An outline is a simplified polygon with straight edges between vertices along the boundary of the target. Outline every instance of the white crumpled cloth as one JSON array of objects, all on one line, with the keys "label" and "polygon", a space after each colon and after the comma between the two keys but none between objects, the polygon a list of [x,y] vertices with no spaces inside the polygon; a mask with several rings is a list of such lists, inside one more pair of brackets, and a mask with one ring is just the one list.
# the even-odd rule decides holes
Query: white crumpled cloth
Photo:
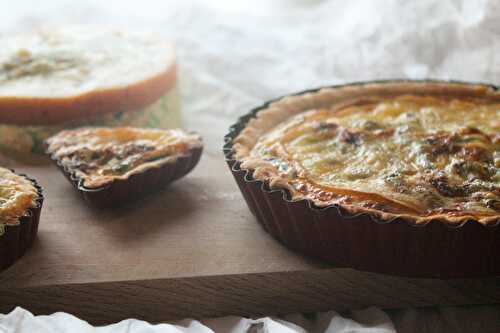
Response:
[{"label": "white crumpled cloth", "polygon": [[300,315],[291,315],[284,319],[270,318],[250,319],[238,317],[227,317],[200,321],[187,319],[173,324],[163,324],[153,325],[140,320],[130,319],[104,327],[94,327],[83,321],[71,315],[64,313],[58,313],[48,316],[35,316],[28,311],[21,308],[17,308],[9,314],[5,315],[0,314],[0,333],[67,333],[166,333],[244,333],[248,332],[261,333],[269,332],[278,333],[303,333],[307,332],[316,333],[390,333],[396,332],[388,316],[382,311],[374,308],[353,312],[354,317],[359,318],[360,322],[345,318],[332,311],[315,315],[313,320]]},{"label": "white crumpled cloth", "polygon": [[[90,24],[94,23],[154,30],[175,41],[177,45],[180,86],[184,115],[188,114],[186,126],[201,133],[204,137],[208,153],[219,154],[223,135],[236,118],[266,100],[285,94],[318,86],[355,81],[388,78],[431,78],[469,80],[500,84],[500,2],[495,0],[427,0],[413,1],[391,0],[345,1],[327,0],[179,1],[127,0],[91,1],[57,0],[34,3],[30,1],[19,0],[9,2],[8,9],[0,12],[0,31],[12,31],[44,24]],[[299,315],[254,320],[232,317],[199,321],[187,320],[171,325],[153,325],[137,320],[128,320],[106,327],[95,328],[69,314],[59,313],[48,316],[35,316],[19,307],[9,314],[0,315],[0,333],[24,333],[95,332],[99,333],[208,332],[343,332],[385,333],[398,331],[403,333],[456,332],[500,332],[500,306],[452,308],[408,309],[386,312],[374,308],[351,312],[348,320],[334,312],[318,314],[313,318]]]},{"label": "white crumpled cloth", "polygon": [[489,306],[449,307],[417,309],[412,308],[386,311],[372,307],[362,310],[351,311],[341,316],[333,311],[306,315],[292,314],[280,317],[269,317],[257,319],[251,319],[233,316],[229,317],[197,320],[188,319],[168,324],[153,325],[140,320],[130,319],[104,327],[94,327],[83,321],[67,313],[57,313],[47,316],[35,316],[28,311],[18,307],[10,313],[4,315],[0,314],[0,333],[160,333],[209,333],[213,332],[220,333],[353,333],[420,333],[467,332],[500,333],[500,306]]}]

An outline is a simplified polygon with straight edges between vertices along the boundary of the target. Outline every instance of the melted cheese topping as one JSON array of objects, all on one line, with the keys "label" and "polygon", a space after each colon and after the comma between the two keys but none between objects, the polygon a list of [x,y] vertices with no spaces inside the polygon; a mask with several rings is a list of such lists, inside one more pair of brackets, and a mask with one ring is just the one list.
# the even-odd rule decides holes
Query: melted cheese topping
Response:
[{"label": "melted cheese topping", "polygon": [[47,152],[68,170],[75,173],[79,178],[83,179],[83,185],[88,188],[97,188],[110,183],[116,179],[125,179],[131,175],[162,164],[173,161],[180,156],[188,154],[191,149],[203,146],[198,135],[187,133],[179,129],[169,130],[131,128],[130,126],[120,128],[87,128],[63,131],[47,140],[48,146]]},{"label": "melted cheese topping", "polygon": [[[479,101],[465,100],[448,100],[431,97],[402,96],[392,99],[370,104],[353,105],[340,110],[318,109],[301,113],[282,123],[260,138],[246,159],[248,165],[259,161],[278,170],[279,183],[286,183],[295,196],[308,197],[321,207],[335,203],[354,207],[360,207],[400,215],[409,215],[423,217],[445,214],[450,217],[469,216],[479,219],[500,216],[500,105],[483,104]],[[257,177],[266,178],[265,167],[263,172]]]},{"label": "melted cheese topping", "polygon": [[0,167],[0,226],[8,224],[16,224],[21,216],[27,213],[28,210],[36,206],[36,200],[38,197],[38,192],[30,180],[22,176],[16,174],[8,169]]},{"label": "melted cheese topping", "polygon": [[125,86],[147,79],[167,69],[174,61],[174,54],[172,46],[156,36],[145,33],[129,33],[102,28],[78,27],[68,27],[63,29],[43,30],[31,33],[0,37],[0,97],[12,97],[54,98],[78,95],[97,90]]}]

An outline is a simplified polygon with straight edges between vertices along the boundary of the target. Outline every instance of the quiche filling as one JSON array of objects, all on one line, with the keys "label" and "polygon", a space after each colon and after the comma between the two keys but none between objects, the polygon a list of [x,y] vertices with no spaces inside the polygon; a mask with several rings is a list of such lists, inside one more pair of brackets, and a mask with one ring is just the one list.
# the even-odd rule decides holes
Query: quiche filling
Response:
[{"label": "quiche filling", "polygon": [[419,218],[441,215],[453,218],[470,216],[480,221],[500,217],[500,104],[488,104],[480,100],[464,99],[448,99],[435,97],[406,95],[392,98],[346,106],[338,110],[322,108],[302,112],[279,124],[259,138],[242,163],[242,168],[255,169],[254,177],[263,180],[272,180],[271,185],[280,185],[289,188],[294,198],[309,198],[318,206],[337,204],[349,207],[355,207],[397,215],[410,215]]},{"label": "quiche filling", "polygon": [[52,98],[73,96],[105,89],[111,89],[137,83],[160,73],[173,63],[174,57],[172,46],[160,37],[150,33],[122,31],[100,27],[96,28],[81,26],[70,26],[65,28],[39,29],[25,33],[0,36],[0,97],[21,97]]},{"label": "quiche filling", "polygon": [[[71,57],[63,57],[57,54],[52,55],[48,54],[35,57],[26,49],[19,49],[15,54],[1,64],[0,69],[0,82],[2,81],[13,80],[31,76],[45,76],[53,73],[66,71],[77,68],[79,63],[77,59],[73,54]],[[85,74],[85,69],[80,69],[78,73],[81,74]]]},{"label": "quiche filling", "polygon": [[38,197],[38,192],[30,180],[22,176],[16,174],[8,169],[0,167],[0,231],[2,231],[4,225],[11,224],[16,224],[21,216],[25,215],[29,209],[36,206],[36,200]]},{"label": "quiche filling", "polygon": [[48,147],[47,152],[65,168],[83,181],[83,186],[87,188],[98,188],[106,185],[117,179],[125,179],[131,175],[167,163],[174,162],[178,157],[188,154],[193,148],[201,148],[202,144],[199,135],[190,134],[178,129],[171,130],[145,129],[123,127],[121,128],[87,128],[63,131],[47,140]]}]

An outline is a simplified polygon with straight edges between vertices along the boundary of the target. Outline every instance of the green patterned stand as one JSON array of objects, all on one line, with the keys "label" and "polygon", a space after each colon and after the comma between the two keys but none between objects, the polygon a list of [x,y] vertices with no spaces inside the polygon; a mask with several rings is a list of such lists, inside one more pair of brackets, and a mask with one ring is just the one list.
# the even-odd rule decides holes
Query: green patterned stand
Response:
[{"label": "green patterned stand", "polygon": [[178,92],[176,87],[174,87],[157,101],[142,110],[126,111],[120,111],[112,113],[107,113],[99,117],[86,120],[76,121],[54,126],[30,126],[0,125],[0,149],[8,151],[13,151],[21,153],[43,153],[44,149],[43,144],[46,139],[56,133],[64,129],[86,126],[127,126],[157,128],[179,128],[181,124]]}]

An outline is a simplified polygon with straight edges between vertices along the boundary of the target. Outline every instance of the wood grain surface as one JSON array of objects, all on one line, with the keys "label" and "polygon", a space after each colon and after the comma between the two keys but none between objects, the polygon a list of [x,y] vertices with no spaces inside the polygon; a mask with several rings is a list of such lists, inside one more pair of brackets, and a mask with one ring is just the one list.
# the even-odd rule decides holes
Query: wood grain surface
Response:
[{"label": "wood grain surface", "polygon": [[358,309],[373,305],[387,309],[412,306],[494,303],[500,301],[500,285],[498,279],[441,281],[437,280],[400,278],[356,271],[349,269],[325,269],[319,270],[272,273],[224,275],[151,280],[59,285],[16,289],[5,289],[1,291],[0,311],[4,312],[12,310],[13,304],[25,307],[38,314],[47,314],[59,311],[69,312],[94,324],[107,324],[128,318],[139,318],[152,322],[158,322],[189,317],[197,318],[230,315],[255,316],[317,311]]},{"label": "wood grain surface", "polygon": [[125,208],[100,210],[88,206],[62,175],[46,158],[40,157],[28,161],[3,157],[1,163],[37,178],[45,188],[46,196],[38,237],[32,249],[12,267],[0,274],[0,312],[7,312],[16,306],[22,306],[40,314],[64,310],[96,324],[104,324],[135,316],[153,322],[185,317],[201,317],[227,315],[252,315],[315,311],[333,309],[360,308],[373,305],[388,308],[453,304],[500,303],[500,278],[456,280],[413,279],[389,276],[332,267],[289,251],[273,240],[262,230],[248,210],[220,154],[209,148],[194,172],[163,191]]}]

